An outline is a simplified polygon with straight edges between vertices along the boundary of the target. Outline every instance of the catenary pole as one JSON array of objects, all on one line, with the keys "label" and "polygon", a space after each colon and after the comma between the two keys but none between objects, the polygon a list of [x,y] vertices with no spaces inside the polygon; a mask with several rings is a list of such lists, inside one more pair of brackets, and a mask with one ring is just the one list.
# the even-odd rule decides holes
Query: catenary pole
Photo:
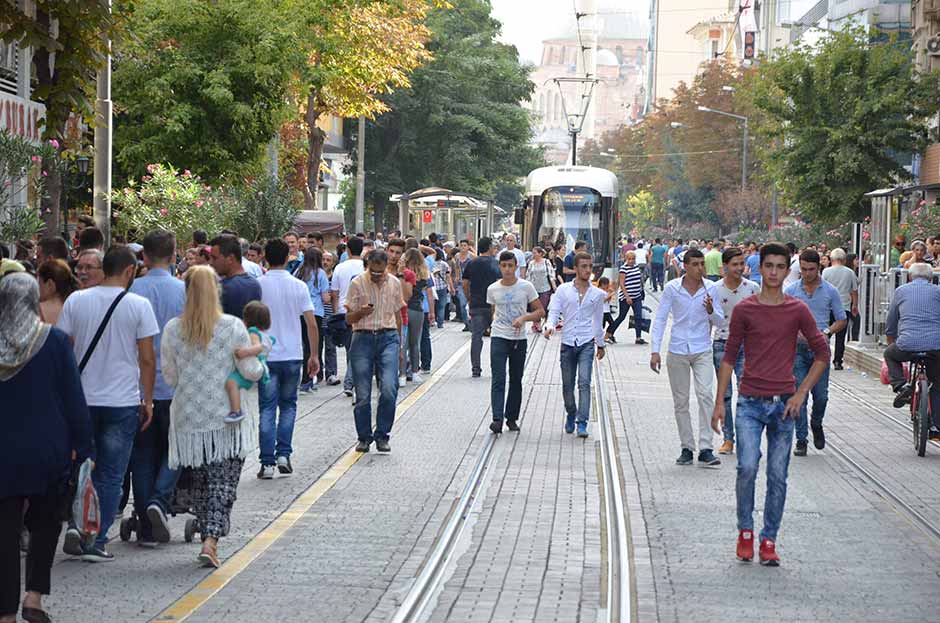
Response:
[{"label": "catenary pole", "polygon": [[[97,71],[97,90],[94,141],[95,149],[93,187],[93,212],[96,225],[103,235],[106,247],[111,244],[111,201],[110,197],[112,177],[112,112],[111,89],[111,41],[106,36],[105,41],[108,53],[102,67]],[[112,4],[109,0],[108,7],[110,12]]]}]

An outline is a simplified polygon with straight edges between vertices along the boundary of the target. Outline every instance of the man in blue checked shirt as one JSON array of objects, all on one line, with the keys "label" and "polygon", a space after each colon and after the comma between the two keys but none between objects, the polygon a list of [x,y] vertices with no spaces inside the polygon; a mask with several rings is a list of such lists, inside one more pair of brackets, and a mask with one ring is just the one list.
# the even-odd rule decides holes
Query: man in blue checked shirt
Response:
[{"label": "man in blue checked shirt", "polygon": [[[810,310],[819,329],[827,338],[845,328],[847,319],[838,289],[821,278],[820,254],[812,249],[801,252],[799,259],[801,279],[785,289],[785,294],[796,298],[804,302]],[[811,391],[813,401],[809,427],[812,431],[814,447],[819,450],[825,449],[825,438],[822,424],[828,400],[829,366]],[[815,357],[804,336],[799,335],[793,373],[798,387],[806,377]],[[808,443],[807,410],[808,399],[803,405],[796,426],[797,443],[794,452],[794,456],[806,456]]]},{"label": "man in blue checked shirt", "polygon": [[[913,391],[912,386],[905,383],[902,363],[910,361],[917,353],[924,352],[928,353],[927,375],[933,386],[931,393],[932,413],[940,414],[940,314],[940,287],[931,284],[932,270],[927,263],[914,263],[909,269],[910,283],[901,286],[895,291],[886,322],[886,334],[889,345],[883,354],[892,387],[897,394],[893,405],[899,408],[910,402]],[[931,430],[931,438],[940,436],[935,425]]]}]

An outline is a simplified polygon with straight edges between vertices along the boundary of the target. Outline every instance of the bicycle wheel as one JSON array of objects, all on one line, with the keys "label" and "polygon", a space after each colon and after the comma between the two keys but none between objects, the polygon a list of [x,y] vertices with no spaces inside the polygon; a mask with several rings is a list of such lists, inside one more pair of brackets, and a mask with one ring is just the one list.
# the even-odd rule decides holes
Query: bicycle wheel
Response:
[{"label": "bicycle wheel", "polygon": [[930,420],[929,407],[929,385],[926,380],[920,380],[917,384],[917,390],[915,394],[916,403],[912,403],[914,437],[916,453],[921,457],[925,456],[926,448],[929,437]]}]

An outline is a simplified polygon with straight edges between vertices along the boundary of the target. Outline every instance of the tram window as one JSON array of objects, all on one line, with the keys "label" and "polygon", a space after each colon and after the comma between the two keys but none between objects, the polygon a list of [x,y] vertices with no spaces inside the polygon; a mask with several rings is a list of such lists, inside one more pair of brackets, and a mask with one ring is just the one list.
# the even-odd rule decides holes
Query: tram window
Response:
[{"label": "tram window", "polygon": [[602,200],[600,194],[592,189],[584,187],[555,187],[543,192],[540,225],[537,239],[544,244],[564,244],[569,251],[573,249],[576,241],[582,240],[587,243],[587,251],[593,255],[595,264],[603,264],[603,235],[601,231],[601,216]]}]

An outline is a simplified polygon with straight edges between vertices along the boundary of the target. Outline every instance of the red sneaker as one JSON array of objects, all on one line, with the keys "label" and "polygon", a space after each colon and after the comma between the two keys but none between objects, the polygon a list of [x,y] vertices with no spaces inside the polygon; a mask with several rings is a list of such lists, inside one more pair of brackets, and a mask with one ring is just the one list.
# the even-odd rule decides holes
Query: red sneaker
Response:
[{"label": "red sneaker", "polygon": [[754,553],[754,539],[752,530],[740,530],[737,545],[736,555],[739,561],[748,562],[752,561]]},{"label": "red sneaker", "polygon": [[779,556],[776,554],[774,541],[764,538],[761,543],[759,551],[760,561],[760,565],[778,567],[780,563]]}]

